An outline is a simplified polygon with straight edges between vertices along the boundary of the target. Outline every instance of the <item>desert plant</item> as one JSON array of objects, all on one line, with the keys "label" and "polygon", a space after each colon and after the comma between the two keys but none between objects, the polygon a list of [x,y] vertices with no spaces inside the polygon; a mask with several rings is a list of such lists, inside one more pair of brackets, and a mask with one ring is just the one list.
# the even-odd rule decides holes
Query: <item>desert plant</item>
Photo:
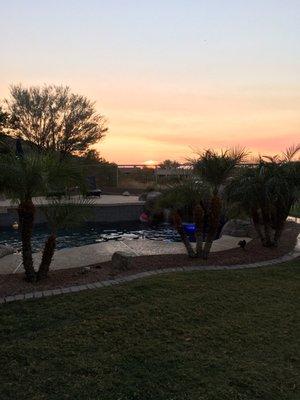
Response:
[{"label": "desert plant", "polygon": [[198,153],[198,158],[191,160],[193,165],[194,173],[206,186],[210,188],[210,201],[206,210],[208,221],[209,230],[208,230],[202,255],[205,260],[208,257],[213,241],[216,235],[220,220],[222,207],[222,190],[228,182],[228,179],[232,176],[237,165],[239,165],[244,159],[246,155],[245,151],[242,149],[230,149],[219,152],[210,149],[202,152]]},{"label": "desert plant", "polygon": [[158,207],[163,208],[170,208],[174,210],[182,210],[184,214],[187,219],[192,219],[193,217],[194,207],[198,204],[204,206],[203,203],[208,201],[211,195],[210,187],[203,182],[198,179],[194,175],[184,180],[178,180],[175,184],[169,185],[162,191],[164,195],[159,198]]},{"label": "desert plant", "polygon": [[[169,187],[164,193],[160,201],[159,205],[171,208],[176,211],[174,214],[174,225],[183,240],[189,256],[194,257],[194,256],[207,258],[218,229],[223,205],[223,199],[222,192],[229,179],[234,173],[235,167],[241,163],[245,156],[244,150],[236,150],[226,150],[219,153],[213,150],[206,150],[199,153],[196,159],[188,160],[192,163],[193,169],[193,174],[187,179]],[[192,249],[191,245],[187,243],[188,237],[184,233],[178,210],[183,210],[187,216],[192,216],[195,223],[196,248],[196,252]],[[204,220],[207,220],[209,229],[205,238],[203,236]],[[203,248],[204,239],[205,243]]]},{"label": "desert plant", "polygon": [[244,149],[229,149],[218,152],[211,149],[210,149],[197,153],[198,157],[195,159],[189,159],[193,166],[194,173],[204,182],[210,186],[213,193],[213,195],[219,195],[222,187],[232,175],[235,168],[238,165],[245,159],[246,155]]},{"label": "desert plant", "polygon": [[41,204],[40,208],[46,218],[47,223],[50,229],[50,234],[46,240],[44,246],[41,263],[40,264],[37,275],[37,280],[46,279],[55,251],[56,247],[57,233],[59,229],[71,228],[80,224],[85,221],[89,214],[92,201],[87,199],[84,197],[76,197],[78,198],[67,200],[69,199],[62,199],[54,198],[50,200],[45,204]]},{"label": "desert plant", "polygon": [[196,250],[196,256],[200,258],[203,254],[203,243],[205,238],[204,235],[204,217],[205,215],[204,210],[201,204],[196,204],[194,208],[194,218],[195,224]]},{"label": "desert plant", "polygon": [[74,185],[83,185],[82,171],[79,171],[71,159],[60,160],[57,154],[53,153],[46,154],[42,154],[35,152],[25,155],[17,155],[9,149],[0,155],[0,168],[1,172],[0,179],[0,191],[15,202],[18,206],[19,225],[22,243],[22,255],[26,278],[29,281],[36,281],[36,274],[33,263],[31,241],[33,227],[36,207],[33,201],[34,197],[48,194],[55,189],[59,188],[63,188]]},{"label": "desert plant", "polygon": [[262,157],[258,160],[258,164],[252,167],[245,168],[240,170],[227,187],[226,192],[226,196],[231,202],[236,204],[251,217],[256,231],[264,246],[268,247],[277,246],[283,232],[286,220],[293,206],[299,198],[300,178],[300,162],[293,160],[299,151],[300,146],[293,146],[280,156],[268,157]]},{"label": "desert plant", "polygon": [[182,219],[178,211],[174,210],[172,216],[173,220],[173,224],[179,235],[186,249],[188,255],[192,258],[196,257],[196,254],[183,227]]}]

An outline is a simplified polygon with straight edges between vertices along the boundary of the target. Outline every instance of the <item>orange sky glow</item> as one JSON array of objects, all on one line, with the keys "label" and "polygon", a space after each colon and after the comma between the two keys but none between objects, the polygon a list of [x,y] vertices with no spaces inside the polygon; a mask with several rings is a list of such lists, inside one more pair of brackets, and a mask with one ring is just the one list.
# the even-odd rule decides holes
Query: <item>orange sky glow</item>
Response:
[{"label": "orange sky glow", "polygon": [[163,0],[112,0],[105,2],[90,0],[41,1],[37,0],[12,0],[4,3],[1,9],[0,34],[2,38],[0,72],[0,100],[9,96],[9,85],[21,83],[25,86],[49,84],[68,85],[73,92],[81,94],[96,102],[97,111],[106,117],[109,129],[104,140],[94,146],[106,160],[124,164],[136,164],[151,160],[159,162],[169,159],[185,162],[186,158],[193,156],[193,149],[244,147],[254,155],[275,154],[300,141],[300,23],[300,0],[289,0],[288,5],[281,0],[254,0],[250,2],[237,0]]},{"label": "orange sky glow", "polygon": [[105,158],[122,163],[141,163],[147,160],[154,160],[161,161],[167,158],[174,159],[184,162],[186,158],[192,156],[193,150],[207,148],[225,148],[233,146],[244,147],[255,155],[259,154],[275,154],[283,150],[288,146],[299,142],[300,118],[299,114],[300,104],[300,97],[296,88],[290,89],[263,89],[254,91],[248,88],[242,88],[233,92],[229,89],[217,90],[213,88],[185,91],[179,88],[166,88],[162,87],[150,90],[137,84],[137,91],[133,90],[134,85],[123,89],[124,100],[116,93],[117,102],[114,98],[114,92],[111,87],[109,93],[104,93],[103,111],[108,120],[109,130],[105,139],[95,147],[100,151]]}]

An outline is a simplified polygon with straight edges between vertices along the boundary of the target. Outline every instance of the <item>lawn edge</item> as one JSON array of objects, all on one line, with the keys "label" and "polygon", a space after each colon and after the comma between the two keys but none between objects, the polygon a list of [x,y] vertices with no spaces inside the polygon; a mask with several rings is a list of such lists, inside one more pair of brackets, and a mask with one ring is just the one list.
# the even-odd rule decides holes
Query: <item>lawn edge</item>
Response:
[{"label": "lawn edge", "polygon": [[53,296],[70,293],[80,292],[86,290],[91,290],[125,283],[151,276],[176,272],[210,271],[229,270],[238,270],[264,267],[284,263],[300,257],[300,251],[296,246],[293,251],[275,259],[246,264],[221,265],[211,265],[207,266],[203,265],[197,266],[189,266],[169,268],[164,268],[142,272],[114,279],[110,279],[81,285],[75,285],[57,289],[52,289],[41,291],[36,291],[28,293],[5,296],[0,298],[0,304],[4,304],[22,300],[43,298]]}]

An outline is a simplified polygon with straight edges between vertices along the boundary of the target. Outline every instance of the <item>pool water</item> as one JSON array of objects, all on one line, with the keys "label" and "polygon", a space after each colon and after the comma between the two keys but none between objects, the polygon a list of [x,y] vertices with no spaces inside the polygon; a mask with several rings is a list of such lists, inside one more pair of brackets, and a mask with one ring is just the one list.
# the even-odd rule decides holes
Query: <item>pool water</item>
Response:
[{"label": "pool water", "polygon": [[[103,242],[110,240],[115,240],[130,239],[134,240],[140,238],[170,242],[179,242],[180,238],[177,232],[168,224],[164,224],[154,227],[140,222],[132,223],[107,224],[87,224],[76,229],[68,230],[62,230],[58,232],[57,243],[57,249],[68,248]],[[20,232],[12,228],[2,229],[0,231],[0,244],[6,244],[11,246],[18,250],[21,249]],[[43,247],[49,233],[46,226],[36,226],[33,233],[32,246],[34,252],[40,251]]]}]

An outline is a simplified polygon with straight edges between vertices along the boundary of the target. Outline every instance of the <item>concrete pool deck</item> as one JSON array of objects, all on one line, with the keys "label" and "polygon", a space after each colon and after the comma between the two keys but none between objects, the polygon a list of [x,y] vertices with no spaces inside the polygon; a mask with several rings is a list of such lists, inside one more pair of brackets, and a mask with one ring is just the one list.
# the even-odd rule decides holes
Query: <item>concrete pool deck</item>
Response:
[{"label": "concrete pool deck", "polygon": [[[145,255],[176,254],[182,254],[186,252],[184,246],[181,242],[177,243],[171,242],[155,241],[147,239],[124,239],[119,241],[111,240],[111,241],[64,249],[56,251],[51,266],[51,270],[66,269],[79,267],[83,267],[103,262],[110,260],[113,253],[117,251],[125,251],[130,252],[138,256]],[[6,256],[0,259],[0,274],[23,273],[21,253]],[[238,242],[244,239],[248,242],[252,239],[248,238],[243,238],[224,235],[219,239],[214,242],[212,248],[213,252],[225,250],[238,247]],[[39,264],[41,257],[41,253],[34,253],[34,259],[35,267]]]},{"label": "concrete pool deck", "polygon": [[[139,201],[139,197],[132,195],[127,196],[121,195],[101,195],[101,197],[89,197],[88,199],[92,200],[93,204],[91,205],[103,205],[103,206],[107,205],[112,206],[110,205],[131,204],[143,204],[144,202]],[[0,200],[0,209],[15,208],[17,207],[16,203],[13,203],[12,200],[7,199],[5,200]],[[33,203],[37,206],[47,204],[49,201],[44,197],[33,197]],[[78,196],[71,196],[72,200],[80,197]]]}]

